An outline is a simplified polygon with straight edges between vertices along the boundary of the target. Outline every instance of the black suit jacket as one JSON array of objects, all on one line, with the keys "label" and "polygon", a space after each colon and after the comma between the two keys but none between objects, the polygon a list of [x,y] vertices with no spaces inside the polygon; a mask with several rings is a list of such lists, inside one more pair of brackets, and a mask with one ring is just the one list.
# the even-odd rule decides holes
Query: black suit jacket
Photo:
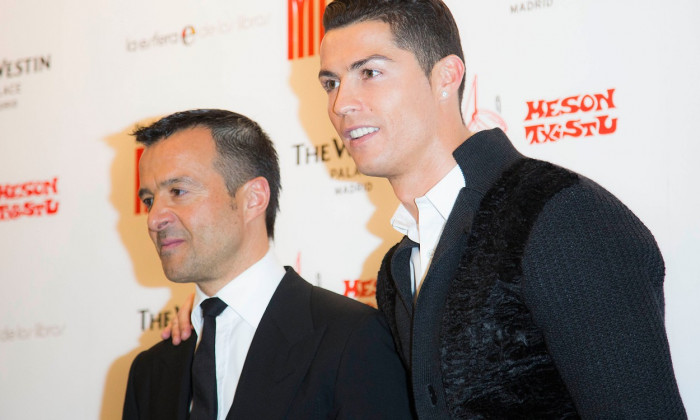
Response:
[{"label": "black suit jacket", "polygon": [[[242,371],[228,419],[319,419],[323,418],[360,419],[405,419],[411,417],[405,371],[398,357],[384,318],[379,312],[370,307],[308,283],[288,267],[287,272],[274,294],[256,331]],[[191,395],[190,372],[196,338],[192,338],[179,346],[174,346],[168,339],[137,355],[130,370],[123,415],[123,419],[186,419]]]},{"label": "black suit jacket", "polygon": [[[444,229],[415,303],[410,288],[410,254],[415,244],[406,237],[386,254],[378,275],[377,300],[395,335],[397,346],[409,369],[416,414],[420,419],[475,419],[572,418],[557,414],[540,414],[529,407],[560,409],[560,400],[546,401],[562,379],[581,418],[679,419],[686,418],[675,380],[664,326],[663,303],[664,263],[651,233],[620,201],[592,181],[581,177],[546,200],[531,195],[518,201],[515,185],[536,185],[546,192],[558,179],[538,177],[548,172],[517,172],[513,178],[503,175],[523,159],[500,129],[479,131],[457,148],[453,154],[465,177],[465,187],[460,191]],[[534,354],[540,337],[523,335],[533,324],[540,332],[561,379],[534,382],[519,357]],[[532,211],[535,220],[520,217],[537,201],[545,201],[541,210]],[[516,243],[518,247],[513,261],[499,258]],[[494,209],[503,212],[499,218],[488,216]],[[525,226],[526,236],[513,226]],[[502,180],[519,180],[512,186]]]}]

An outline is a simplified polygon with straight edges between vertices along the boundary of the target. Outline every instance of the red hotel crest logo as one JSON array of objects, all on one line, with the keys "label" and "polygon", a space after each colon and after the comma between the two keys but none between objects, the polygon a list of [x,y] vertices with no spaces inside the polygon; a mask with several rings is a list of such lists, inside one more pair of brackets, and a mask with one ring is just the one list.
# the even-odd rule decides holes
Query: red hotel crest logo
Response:
[{"label": "red hotel crest logo", "polygon": [[[31,181],[18,184],[0,184],[0,221],[17,219],[23,216],[37,216],[53,215],[58,212],[59,202],[55,199],[58,192],[57,186],[58,182],[58,176],[51,179],[38,181]],[[12,200],[15,202],[5,204],[3,200]]]},{"label": "red hotel crest logo", "polygon": [[288,0],[288,60],[312,56],[317,53],[324,33],[322,22],[323,13],[326,6],[326,0]]},{"label": "red hotel crest logo", "polygon": [[[614,98],[615,89],[611,88],[604,93],[597,93],[571,96],[549,100],[527,101],[528,113],[524,121],[532,121],[533,123],[524,127],[526,136],[531,145],[558,141],[567,137],[576,138],[610,134],[615,132],[617,128],[617,118],[610,115],[610,110],[615,109]],[[589,116],[593,117],[585,119]]]}]

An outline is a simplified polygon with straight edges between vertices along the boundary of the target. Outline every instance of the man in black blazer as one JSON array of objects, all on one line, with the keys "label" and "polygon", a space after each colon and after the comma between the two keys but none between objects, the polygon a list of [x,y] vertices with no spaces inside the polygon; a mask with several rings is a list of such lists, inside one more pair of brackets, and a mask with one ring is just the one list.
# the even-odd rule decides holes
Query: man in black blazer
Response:
[{"label": "man in black blazer", "polygon": [[585,418],[684,419],[685,413],[674,376],[664,324],[663,260],[652,234],[619,200],[590,180],[565,169],[519,155],[500,128],[471,133],[461,114],[465,67],[458,27],[442,0],[335,0],[326,7],[323,20],[325,33],[320,50],[320,82],[328,94],[328,115],[360,173],[387,178],[401,204],[391,223],[405,237],[385,255],[377,280],[377,303],[390,325],[399,351],[409,371],[415,412],[420,419],[562,419]]},{"label": "man in black blazer", "polygon": [[[270,140],[256,123],[239,114],[218,110],[198,110],[176,113],[135,132],[137,140],[146,146],[140,162],[140,197],[148,210],[148,230],[160,257],[165,274],[171,281],[196,283],[197,295],[193,316],[200,314],[201,301],[215,296],[226,304],[218,319],[236,319],[232,330],[227,320],[216,328],[216,365],[215,412],[210,418],[261,419],[371,418],[402,419],[411,417],[405,371],[397,355],[385,319],[375,309],[307,283],[289,267],[282,269],[271,255],[269,241],[272,237],[277,209],[280,179],[277,156]],[[130,370],[123,415],[123,419],[194,419],[198,399],[193,402],[192,367],[200,353],[194,349],[205,345],[197,339],[197,321],[194,338],[177,347],[168,339],[137,355]]]}]

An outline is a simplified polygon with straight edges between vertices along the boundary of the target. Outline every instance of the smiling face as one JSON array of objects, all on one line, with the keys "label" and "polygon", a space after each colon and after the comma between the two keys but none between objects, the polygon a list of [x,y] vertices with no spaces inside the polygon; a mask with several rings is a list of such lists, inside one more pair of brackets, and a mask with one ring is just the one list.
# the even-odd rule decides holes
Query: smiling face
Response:
[{"label": "smiling face", "polygon": [[214,168],[214,160],[218,156],[209,128],[196,127],[179,131],[145,148],[139,163],[140,179],[139,196],[148,209],[148,231],[159,255],[166,277],[173,282],[195,282],[200,285],[211,286],[225,284],[239,272],[244,262],[240,260],[245,240],[242,205],[228,193],[224,179]]},{"label": "smiling face", "polygon": [[366,175],[386,177],[391,181],[405,176],[410,172],[425,171],[431,164],[431,151],[438,143],[437,93],[412,52],[396,47],[389,24],[379,21],[366,21],[331,30],[325,34],[320,51],[321,61],[320,82],[328,94],[328,114],[330,119],[360,171]]}]

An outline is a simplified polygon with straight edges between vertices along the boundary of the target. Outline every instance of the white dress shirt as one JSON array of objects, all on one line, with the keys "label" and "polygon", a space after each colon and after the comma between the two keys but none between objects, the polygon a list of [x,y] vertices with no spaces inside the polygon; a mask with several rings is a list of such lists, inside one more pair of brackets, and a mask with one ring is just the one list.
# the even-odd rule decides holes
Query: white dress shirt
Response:
[{"label": "white dress shirt", "polygon": [[423,196],[415,199],[415,203],[418,209],[418,223],[404,206],[400,204],[393,216],[391,222],[394,229],[407,236],[413,241],[420,245],[417,247],[413,247],[410,260],[411,272],[411,290],[416,297],[430,265],[436,248],[445,226],[448,217],[455,203],[460,190],[465,186],[464,176],[459,166],[455,165],[453,169],[449,172]]},{"label": "white dress shirt", "polygon": [[[283,266],[279,263],[270,247],[268,253],[260,260],[226,285],[215,295],[229,306],[216,318],[216,341],[215,348],[218,410],[217,420],[224,420],[232,404],[239,379],[252,339],[271,298],[285,273]],[[200,341],[203,321],[201,302],[209,297],[197,287],[194,308],[191,314],[192,324]]]}]

